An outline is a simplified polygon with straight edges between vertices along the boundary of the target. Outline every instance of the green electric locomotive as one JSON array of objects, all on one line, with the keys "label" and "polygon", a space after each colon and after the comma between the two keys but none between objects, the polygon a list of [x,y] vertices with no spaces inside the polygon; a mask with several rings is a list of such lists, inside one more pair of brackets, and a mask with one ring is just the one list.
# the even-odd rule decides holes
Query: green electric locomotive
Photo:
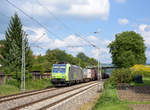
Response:
[{"label": "green electric locomotive", "polygon": [[83,80],[83,72],[81,67],[75,65],[67,64],[53,64],[52,73],[52,77],[51,81],[54,85],[58,86],[61,85],[59,86],[64,85],[69,85],[82,82]]}]

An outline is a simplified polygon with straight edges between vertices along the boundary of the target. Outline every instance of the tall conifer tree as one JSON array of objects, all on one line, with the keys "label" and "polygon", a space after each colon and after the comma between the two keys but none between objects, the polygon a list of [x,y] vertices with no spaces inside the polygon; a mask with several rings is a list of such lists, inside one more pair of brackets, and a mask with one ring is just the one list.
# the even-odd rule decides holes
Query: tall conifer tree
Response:
[{"label": "tall conifer tree", "polygon": [[[9,68],[11,72],[15,72],[16,73],[21,72],[21,67],[22,61],[21,63],[22,55],[22,37],[27,35],[26,34],[24,31],[23,32],[21,21],[17,14],[16,12],[13,17],[12,16],[7,30],[5,34],[5,38],[4,47],[2,54],[2,58],[3,57],[1,60],[2,66],[5,67]],[[32,64],[30,63],[32,63],[31,59],[32,61],[32,52],[29,47],[28,44],[27,38],[25,38],[25,47],[26,53],[25,51],[26,61],[26,67],[30,68]]]}]

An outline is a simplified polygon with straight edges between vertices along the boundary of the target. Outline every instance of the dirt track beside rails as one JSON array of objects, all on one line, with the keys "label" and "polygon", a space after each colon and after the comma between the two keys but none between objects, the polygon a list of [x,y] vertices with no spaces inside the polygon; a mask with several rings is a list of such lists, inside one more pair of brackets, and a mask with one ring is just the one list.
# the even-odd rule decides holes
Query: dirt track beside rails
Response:
[{"label": "dirt track beside rails", "polygon": [[[122,90],[118,90],[118,95],[121,100],[125,100],[137,102],[148,102],[150,103],[150,86],[136,86],[134,87],[130,87],[126,89]],[[150,110],[150,104],[133,104],[130,106],[134,109],[132,110]]]}]

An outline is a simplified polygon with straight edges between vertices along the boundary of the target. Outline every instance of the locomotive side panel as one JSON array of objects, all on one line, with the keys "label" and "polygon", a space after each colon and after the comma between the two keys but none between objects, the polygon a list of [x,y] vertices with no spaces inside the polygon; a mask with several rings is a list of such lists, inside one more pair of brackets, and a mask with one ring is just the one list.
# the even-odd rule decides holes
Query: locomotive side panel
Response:
[{"label": "locomotive side panel", "polygon": [[81,80],[82,82],[83,78],[83,72],[81,68],[77,66],[73,65],[71,65],[69,69],[69,81],[74,81],[79,80],[77,81]]}]

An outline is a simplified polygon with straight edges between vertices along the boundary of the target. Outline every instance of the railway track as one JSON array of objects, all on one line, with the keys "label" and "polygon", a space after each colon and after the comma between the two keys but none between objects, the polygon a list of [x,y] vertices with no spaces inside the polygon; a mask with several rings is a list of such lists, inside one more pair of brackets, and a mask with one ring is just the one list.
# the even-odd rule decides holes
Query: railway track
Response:
[{"label": "railway track", "polygon": [[[71,97],[87,90],[90,88],[91,88],[95,85],[97,85],[97,82],[95,82],[93,83],[81,86],[76,88],[72,88],[72,89],[58,94],[45,98],[44,98],[40,100],[35,101],[37,102],[28,103],[30,104],[20,106],[15,108],[12,109],[14,110],[21,110],[19,109],[24,110],[32,110],[30,109],[35,110],[46,110],[54,106],[67,99]],[[46,104],[47,101],[49,104]]]},{"label": "railway track", "polygon": [[[69,95],[57,101],[47,105],[39,109],[40,110],[51,110],[52,107],[62,102],[63,101],[64,101],[72,97],[85,91],[91,88],[93,88],[91,87],[95,85],[93,85],[91,86],[86,88],[85,88],[82,90]],[[94,84],[96,85],[98,84]]]},{"label": "railway track", "polygon": [[[16,110],[25,108],[30,106],[35,105],[41,102],[45,102],[43,101],[48,100],[64,94],[66,94],[72,91],[77,90],[81,88],[85,87],[92,84],[97,83],[95,82],[91,82],[87,83],[84,83],[82,84],[69,87],[61,88],[56,88],[44,89],[40,91],[34,91],[22,93],[6,96],[0,98],[0,109],[3,108],[7,108],[2,110]],[[44,109],[46,108],[41,108]],[[22,100],[22,104],[21,102]],[[44,96],[41,96],[42,95]],[[34,99],[35,98],[37,99]]]},{"label": "railway track", "polygon": [[33,95],[42,93],[47,92],[53,91],[57,89],[58,88],[50,88],[48,89],[44,89],[31,91],[19,93],[18,94],[14,94],[6,96],[4,96],[0,97],[0,103],[1,103],[12,100],[21,98]]}]

